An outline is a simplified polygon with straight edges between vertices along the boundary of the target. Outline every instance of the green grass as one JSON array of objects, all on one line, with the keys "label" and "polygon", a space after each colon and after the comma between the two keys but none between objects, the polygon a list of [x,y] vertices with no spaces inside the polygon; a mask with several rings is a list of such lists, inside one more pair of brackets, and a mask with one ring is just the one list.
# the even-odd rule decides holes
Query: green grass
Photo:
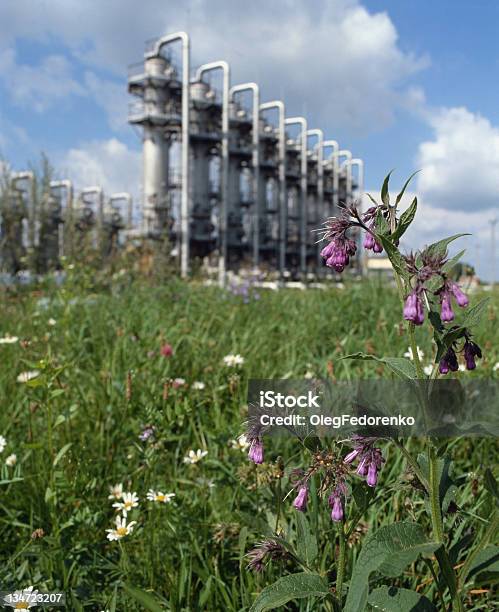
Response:
[{"label": "green grass", "polygon": [[[119,274],[111,285],[99,288],[84,271],[78,269],[60,290],[46,285],[35,291],[5,292],[1,297],[0,335],[17,335],[22,342],[0,345],[0,432],[8,441],[1,458],[16,452],[17,466],[1,468],[0,530],[2,558],[0,581],[3,591],[33,584],[40,590],[64,590],[69,598],[68,610],[143,610],[132,590],[150,591],[163,610],[247,610],[260,590],[286,570],[275,566],[256,576],[245,570],[245,553],[275,525],[275,501],[289,491],[287,475],[281,481],[272,476],[271,464],[258,470],[248,462],[245,454],[230,447],[229,441],[243,432],[247,381],[251,378],[301,377],[310,370],[318,377],[352,378],[391,375],[372,363],[340,361],[342,355],[359,351],[402,357],[408,346],[399,329],[400,307],[394,291],[377,283],[355,284],[342,289],[265,291],[249,303],[217,289],[172,281],[160,286],[150,286]],[[491,506],[483,485],[484,468],[494,463],[498,447],[489,439],[450,441],[455,467],[457,512],[445,516],[445,528],[453,539],[480,533]],[[399,451],[385,444],[386,463],[377,490],[378,497],[349,546],[349,568],[358,553],[364,532],[397,520],[417,520],[427,525],[422,495],[413,488]],[[114,515],[108,487],[119,482],[140,496],[140,505],[130,516],[138,523],[133,533],[117,543],[105,539]],[[496,293],[475,338],[484,347],[484,358],[473,376],[497,376],[499,299]],[[322,504],[314,514],[314,528],[321,534],[320,568],[334,577],[335,528]],[[398,584],[421,589],[435,600],[435,587],[425,564],[413,564]],[[288,466],[303,465],[299,448],[288,440],[267,443],[269,462],[281,455]],[[294,539],[295,519],[290,498],[282,504],[281,530]],[[149,487],[177,494],[172,504],[155,505],[144,498]],[[487,590],[469,598],[469,609],[489,609],[492,597]],[[207,449],[208,455],[195,466],[186,465],[182,459],[190,449]],[[237,352],[246,359],[239,371],[223,365],[223,356]],[[431,337],[418,329],[418,343],[430,361]],[[42,375],[27,384],[15,381],[20,372],[37,369]],[[138,437],[145,425],[155,425],[155,439],[143,443]],[[179,377],[188,381],[185,389],[164,388],[168,380]],[[163,358],[158,352],[164,341],[173,345],[173,357]],[[189,387],[195,381],[205,382],[205,389],[196,391]],[[42,528],[45,536],[32,540],[32,531]],[[416,451],[420,442],[411,440],[408,447]],[[301,610],[321,609],[302,603]]]}]

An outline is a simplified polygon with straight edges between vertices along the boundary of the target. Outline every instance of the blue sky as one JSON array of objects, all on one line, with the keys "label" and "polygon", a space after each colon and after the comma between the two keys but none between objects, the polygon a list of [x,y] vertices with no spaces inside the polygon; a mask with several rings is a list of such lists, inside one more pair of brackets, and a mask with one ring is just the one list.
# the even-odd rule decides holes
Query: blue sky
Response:
[{"label": "blue sky", "polygon": [[140,134],[126,124],[128,97],[126,91],[126,65],[141,60],[144,40],[182,28],[191,33],[194,65],[219,58],[231,62],[233,83],[255,80],[261,84],[264,99],[283,98],[289,115],[306,114],[310,127],[322,127],[327,135],[366,160],[366,189],[376,191],[387,171],[395,167],[394,188],[415,169],[422,169],[412,188],[421,201],[421,213],[406,246],[419,246],[446,234],[472,230],[473,237],[466,239],[467,259],[477,264],[482,277],[490,276],[489,221],[498,211],[499,193],[499,44],[496,33],[499,16],[499,4],[493,0],[471,3],[463,1],[414,2],[406,0],[285,0],[267,1],[191,0],[109,0],[105,3],[94,0],[1,0],[0,5],[0,149],[14,169],[22,169],[43,150],[48,153],[61,176],[69,175],[80,189],[92,183],[102,183],[108,193],[125,189],[140,197]]}]

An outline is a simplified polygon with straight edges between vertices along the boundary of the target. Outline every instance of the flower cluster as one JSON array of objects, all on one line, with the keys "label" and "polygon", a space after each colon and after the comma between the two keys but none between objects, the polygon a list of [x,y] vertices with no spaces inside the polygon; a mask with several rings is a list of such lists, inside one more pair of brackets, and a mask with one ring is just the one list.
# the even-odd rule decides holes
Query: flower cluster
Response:
[{"label": "flower cluster", "polygon": [[[13,467],[16,465],[17,461],[17,455],[14,453],[12,453],[6,457],[5,464],[8,467]],[[5,437],[2,435],[0,435],[0,455],[4,451],[7,445],[7,441]]]},{"label": "flower cluster", "polygon": [[196,451],[192,450],[189,450],[187,455],[183,458],[184,463],[192,465],[196,464],[208,454],[208,451],[199,449]]},{"label": "flower cluster", "polygon": [[[124,492],[122,483],[118,483],[109,487],[110,494],[107,498],[115,502],[111,505],[119,513],[115,518],[115,523],[113,527],[106,530],[108,540],[113,541],[121,540],[124,537],[132,533],[137,521],[133,521],[127,522],[129,513],[139,506],[139,498],[136,492]],[[175,493],[164,493],[153,489],[149,489],[146,496],[149,501],[166,504],[170,502],[175,497]]]},{"label": "flower cluster", "polygon": [[237,354],[228,354],[230,355],[226,355],[223,359],[224,364],[228,367],[237,368],[243,365],[244,363],[244,359],[241,355]]},{"label": "flower cluster", "polygon": [[278,539],[274,538],[269,538],[259,544],[247,554],[249,561],[247,567],[251,570],[258,572],[263,571],[265,565],[271,561],[283,561],[292,558],[292,556],[286,549]]},{"label": "flower cluster", "polygon": [[359,461],[356,473],[366,477],[366,482],[370,487],[374,487],[377,483],[378,473],[384,461],[382,456],[381,449],[373,447],[377,439],[358,436],[353,436],[354,448],[344,459],[345,463],[350,464],[358,459]]}]

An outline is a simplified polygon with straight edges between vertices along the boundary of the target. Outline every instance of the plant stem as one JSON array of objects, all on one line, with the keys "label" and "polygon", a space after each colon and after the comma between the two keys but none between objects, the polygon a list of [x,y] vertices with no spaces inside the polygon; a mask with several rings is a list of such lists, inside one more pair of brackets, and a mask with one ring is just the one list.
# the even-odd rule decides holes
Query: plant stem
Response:
[{"label": "plant stem", "polygon": [[418,463],[417,462],[399,440],[394,440],[395,443],[405,457],[407,461],[410,465],[423,486],[429,494],[429,484],[427,479],[424,475]]},{"label": "plant stem", "polygon": [[443,543],[443,526],[440,505],[439,484],[437,456],[436,457],[435,448],[431,439],[428,439],[427,455],[428,459],[429,479],[429,489],[430,505],[432,524],[435,538],[439,543]]},{"label": "plant stem", "polygon": [[339,533],[339,553],[337,565],[337,574],[336,587],[337,595],[341,603],[345,567],[346,555],[346,541],[343,522],[341,522]]}]

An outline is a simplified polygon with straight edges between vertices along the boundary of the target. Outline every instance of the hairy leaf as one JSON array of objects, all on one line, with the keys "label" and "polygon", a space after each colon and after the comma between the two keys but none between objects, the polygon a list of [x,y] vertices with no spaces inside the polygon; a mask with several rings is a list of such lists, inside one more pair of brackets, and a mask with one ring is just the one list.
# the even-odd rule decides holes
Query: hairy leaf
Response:
[{"label": "hairy leaf", "polygon": [[396,206],[398,205],[402,198],[404,194],[407,187],[414,176],[420,172],[420,170],[417,170],[409,176],[409,177],[405,183],[401,191],[397,196],[396,201]]},{"label": "hairy leaf", "polygon": [[379,610],[385,612],[436,612],[435,606],[425,597],[414,591],[402,588],[391,587],[385,586],[376,589],[369,595],[368,602],[375,610]]},{"label": "hairy leaf", "polygon": [[374,361],[385,364],[402,379],[413,379],[417,378],[417,373],[413,362],[405,358],[392,357],[380,358],[373,355],[366,354],[358,352],[360,353],[351,354],[341,358],[344,359]]},{"label": "hairy leaf", "polygon": [[324,578],[316,574],[302,572],[285,576],[263,590],[252,605],[250,612],[262,612],[273,609],[283,605],[292,600],[309,597],[323,597],[329,593],[328,585]]},{"label": "hairy leaf", "polygon": [[409,207],[402,213],[395,231],[392,235],[392,240],[394,241],[399,240],[406,231],[414,219],[415,215],[417,211],[417,198],[415,197]]},{"label": "hairy leaf", "polygon": [[308,520],[305,514],[302,512],[296,511],[297,531],[297,552],[299,557],[306,562],[307,566],[310,567],[316,559],[318,552],[317,539],[315,535],[311,532]]}]

